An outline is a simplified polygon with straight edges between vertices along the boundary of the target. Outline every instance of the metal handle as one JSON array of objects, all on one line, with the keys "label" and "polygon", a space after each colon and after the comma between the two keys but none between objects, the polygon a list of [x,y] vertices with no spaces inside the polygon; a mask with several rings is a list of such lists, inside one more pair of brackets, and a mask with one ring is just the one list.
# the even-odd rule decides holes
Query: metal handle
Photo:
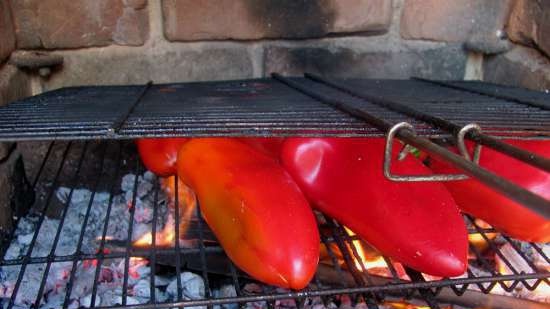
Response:
[{"label": "metal handle", "polygon": [[460,152],[466,159],[471,161],[475,163],[475,164],[479,164],[480,155],[481,151],[481,144],[477,143],[474,148],[473,156],[473,160],[469,153],[465,144],[465,137],[470,131],[474,131],[477,133],[481,133],[481,127],[474,123],[465,126],[458,132],[457,137],[457,146]]},{"label": "metal handle", "polygon": [[414,127],[410,124],[406,122],[400,122],[390,128],[387,134],[384,153],[383,170],[384,176],[391,181],[400,182],[418,182],[447,181],[452,181],[468,179],[468,176],[464,174],[443,174],[421,175],[396,175],[391,172],[392,152],[395,135],[401,130],[408,130],[415,134]]},{"label": "metal handle", "polygon": [[[497,175],[490,171],[483,168],[469,160],[442,147],[425,138],[419,136],[409,129],[393,130],[392,134],[404,142],[433,155],[443,161],[448,163],[496,191],[534,211],[545,218],[550,219],[550,201]],[[286,78],[278,74],[272,73],[273,78],[302,93],[310,97],[360,119],[384,132],[389,132],[395,125],[370,113],[362,108],[354,106],[343,100],[334,98],[313,90],[294,80]]]}]

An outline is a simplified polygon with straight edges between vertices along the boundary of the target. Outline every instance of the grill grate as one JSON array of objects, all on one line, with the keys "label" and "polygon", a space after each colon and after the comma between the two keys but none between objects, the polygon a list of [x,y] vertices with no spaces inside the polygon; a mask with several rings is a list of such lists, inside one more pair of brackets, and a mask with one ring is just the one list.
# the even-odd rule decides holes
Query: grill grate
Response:
[{"label": "grill grate", "polygon": [[[286,136],[290,135],[359,136],[380,136],[384,133],[365,123],[286,86],[275,79],[264,78],[252,80],[135,86],[103,86],[64,88],[13,103],[0,109],[0,140],[94,139],[98,138],[123,139],[150,136]],[[362,80],[339,80],[357,90],[396,101],[431,115],[443,118],[460,126],[474,122],[482,126],[485,133],[497,136],[545,137],[550,136],[550,114],[547,94],[477,82],[458,82],[439,84],[418,80]],[[411,117],[379,107],[305,78],[291,78],[296,82],[314,92],[328,94],[337,99],[343,100],[388,122],[410,121],[421,135],[434,137],[449,135]]]},{"label": "grill grate", "polygon": [[[32,254],[35,247],[47,245],[37,243],[40,228],[33,234],[28,251],[15,258],[9,259],[4,258],[11,236],[3,244],[1,267],[19,267],[14,293],[4,300],[8,303],[7,308],[15,308],[16,295],[23,293],[22,286],[30,283],[23,281],[25,271],[29,272],[29,265],[42,265],[42,274],[37,277],[35,292],[38,296],[33,303],[38,309],[41,299],[41,293],[52,287],[47,286],[47,274],[57,262],[71,262],[65,297],[59,306],[69,308],[71,292],[74,288],[75,270],[83,264],[95,261],[96,270],[89,282],[92,287],[91,304],[98,308],[112,308],[99,305],[96,295],[100,268],[110,259],[117,258],[124,260],[122,303],[130,308],[170,308],[176,306],[211,306],[219,304],[267,301],[272,307],[277,299],[295,299],[298,305],[318,296],[326,303],[337,295],[348,294],[354,299],[364,300],[369,308],[377,308],[385,300],[394,297],[420,298],[432,308],[440,308],[440,303],[452,302],[469,306],[474,298],[477,306],[500,304],[500,308],[520,308],[537,305],[527,300],[487,294],[497,289],[511,292],[520,288],[533,290],[540,286],[550,287],[550,273],[533,264],[525,252],[536,252],[542,257],[545,269],[550,269],[550,258],[544,251],[540,244],[519,242],[501,235],[498,240],[489,235],[495,231],[480,227],[469,215],[464,217],[471,227],[470,234],[474,234],[511,269],[511,274],[505,275],[498,273],[490,256],[471,243],[469,270],[464,278],[439,279],[427,278],[418,272],[404,268],[410,280],[405,280],[398,276],[397,264],[392,264],[390,258],[384,257],[389,271],[389,278],[381,277],[365,269],[365,265],[356,265],[352,259],[360,256],[352,243],[358,239],[350,234],[337,222],[325,217],[318,218],[323,242],[328,252],[329,262],[321,265],[312,285],[308,289],[298,292],[266,292],[255,295],[247,295],[242,289],[244,284],[252,281],[238,271],[233,264],[226,259],[222,249],[214,243],[205,241],[211,235],[203,220],[197,220],[199,246],[191,248],[180,247],[178,241],[174,246],[160,247],[154,243],[152,248],[133,247],[130,239],[134,227],[131,219],[127,232],[127,239],[120,242],[120,250],[106,252],[109,241],[107,231],[108,221],[113,215],[112,205],[122,174],[130,172],[140,175],[144,171],[132,143],[124,141],[59,141],[51,143],[43,155],[45,160],[32,175],[34,187],[46,188],[32,209],[40,210],[35,225],[41,225],[46,219],[46,214],[52,207],[55,191],[61,185],[70,188],[67,201],[63,206],[51,249],[46,256],[36,256]],[[159,269],[153,268],[148,283],[152,300],[141,304],[129,304],[130,259],[138,257],[146,258],[152,266],[168,258],[178,274],[177,287],[183,286],[179,274],[189,269],[191,260],[196,265],[191,269],[205,280],[205,296],[197,299],[188,299],[179,291],[174,300],[166,301],[155,299],[154,279]],[[56,248],[65,223],[69,202],[75,191],[86,184],[92,192],[85,209],[81,209],[83,215],[78,240],[73,254],[59,254]],[[98,253],[87,253],[82,250],[84,236],[89,227],[94,196],[101,191],[109,192],[105,223],[101,227]],[[209,278],[220,275],[211,259],[221,257],[228,266],[228,271],[223,272],[236,291],[236,297],[220,298],[214,296]],[[528,269],[519,269],[502,250],[503,245],[507,245],[517,257],[528,265]],[[136,215],[138,177],[132,183],[131,207],[128,216],[133,219]],[[157,206],[160,187],[157,179],[154,184],[154,202]],[[484,269],[488,275],[475,274],[473,268]],[[154,206],[153,222],[157,222],[159,214]],[[177,221],[174,226],[176,236],[180,225]],[[338,259],[336,250],[343,256]],[[153,224],[153,231],[160,229]],[[471,291],[474,286],[479,291]],[[56,171],[49,174],[43,171]]]}]

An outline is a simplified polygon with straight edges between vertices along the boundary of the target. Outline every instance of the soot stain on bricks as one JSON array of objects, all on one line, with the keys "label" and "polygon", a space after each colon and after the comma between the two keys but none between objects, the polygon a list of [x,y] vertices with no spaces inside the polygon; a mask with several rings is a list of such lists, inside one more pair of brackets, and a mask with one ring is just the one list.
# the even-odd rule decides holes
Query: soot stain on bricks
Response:
[{"label": "soot stain on bricks", "polygon": [[294,38],[300,38],[317,37],[325,35],[329,30],[334,21],[335,16],[331,1],[325,0],[266,0],[262,1],[252,0],[248,0],[246,3],[250,17],[255,20],[258,27],[263,27],[267,37],[276,37],[282,34],[287,37]]}]

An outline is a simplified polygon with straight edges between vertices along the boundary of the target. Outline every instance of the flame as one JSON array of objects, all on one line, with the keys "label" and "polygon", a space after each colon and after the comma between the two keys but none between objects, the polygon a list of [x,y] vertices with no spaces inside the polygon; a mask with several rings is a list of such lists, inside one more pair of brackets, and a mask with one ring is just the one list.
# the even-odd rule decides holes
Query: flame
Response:
[{"label": "flame", "polygon": [[[196,207],[196,200],[193,191],[178,179],[177,187],[178,189],[178,201],[179,221],[179,240],[185,235]],[[156,232],[155,239],[155,246],[163,247],[172,246],[176,239],[175,220],[172,214],[169,214],[162,230]],[[176,188],[175,177],[161,178],[161,186],[168,197],[170,209],[175,209],[176,200],[175,196]],[[134,246],[141,247],[147,247],[152,245],[153,241],[153,236],[151,232],[145,234],[133,243]]]},{"label": "flame", "polygon": [[385,307],[393,309],[430,309],[430,307],[428,306],[422,306],[416,305],[409,303],[402,301],[404,302],[394,301],[384,301],[383,304]]},{"label": "flame", "polygon": [[[354,258],[354,261],[356,269],[363,272],[363,265],[365,270],[369,270],[375,268],[386,268],[387,264],[383,257],[380,254],[374,257],[368,258],[364,248],[360,240],[352,240],[352,244],[360,259]],[[355,236],[356,234],[348,228],[344,227],[349,236]]]},{"label": "flame", "polygon": [[[481,252],[487,249],[489,244],[481,234],[482,233],[472,233],[468,235],[469,242],[474,246]],[[479,219],[475,219],[475,224],[480,227],[484,229],[487,229],[492,228],[489,224],[484,221]],[[494,239],[497,235],[497,233],[484,233],[485,236],[490,240]]]}]

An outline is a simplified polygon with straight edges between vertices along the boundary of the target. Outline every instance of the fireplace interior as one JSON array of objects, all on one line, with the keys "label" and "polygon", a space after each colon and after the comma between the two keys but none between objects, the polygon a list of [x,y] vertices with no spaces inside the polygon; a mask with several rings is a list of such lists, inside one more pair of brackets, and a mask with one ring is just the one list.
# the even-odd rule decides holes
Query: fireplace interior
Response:
[{"label": "fireplace interior", "polygon": [[[341,222],[317,210],[313,211],[320,237],[318,266],[311,282],[303,290],[290,290],[261,283],[234,263],[206,221],[194,193],[176,176],[160,177],[149,171],[137,152],[136,139],[185,137],[264,138],[317,137],[359,138],[383,143],[379,172],[393,184],[448,183],[472,178],[548,221],[550,217],[550,201],[480,164],[486,154],[498,152],[520,166],[550,173],[550,158],[512,145],[515,139],[550,143],[550,21],[550,1],[534,0],[479,1],[395,0],[0,0],[0,307],[5,309],[40,308],[208,308],[413,309],[550,308],[550,243],[519,241],[477,217],[461,212],[467,231],[467,271],[457,277],[439,277],[422,273],[382,253]],[[416,175],[398,172],[403,163],[414,155],[428,166],[431,159],[449,163],[456,172]],[[429,229],[411,221],[419,229]]]}]

